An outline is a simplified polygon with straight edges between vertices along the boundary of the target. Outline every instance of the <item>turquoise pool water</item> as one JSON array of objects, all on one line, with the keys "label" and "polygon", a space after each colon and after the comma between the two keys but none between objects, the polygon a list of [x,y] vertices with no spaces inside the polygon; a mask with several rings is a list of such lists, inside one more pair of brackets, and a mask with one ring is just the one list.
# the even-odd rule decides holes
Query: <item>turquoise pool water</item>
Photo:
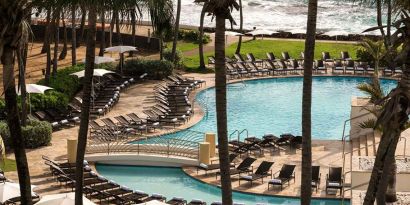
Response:
[{"label": "turquoise pool water", "polygon": [[[168,198],[177,197],[182,197],[189,201],[193,199],[200,199],[210,203],[214,201],[220,201],[221,192],[219,188],[217,187],[202,183],[188,176],[179,168],[148,167],[138,166],[122,166],[98,164],[95,166],[100,174],[118,183],[129,187],[135,190],[140,190],[150,194],[157,193],[164,195]],[[300,204],[299,200],[294,198],[278,197],[256,195],[234,192],[233,197],[234,201],[243,203],[250,205],[258,203],[272,204]],[[337,205],[341,204],[339,200],[313,200],[311,204],[314,205]],[[350,204],[349,202],[344,204]]]},{"label": "turquoise pool water", "polygon": [[[228,129],[230,134],[235,130],[240,130],[247,129],[250,135],[258,136],[260,137],[267,133],[271,133],[278,135],[285,133],[291,133],[295,135],[301,135],[301,122],[302,86],[303,78],[299,77],[293,77],[289,78],[281,78],[254,80],[241,83],[230,84],[228,87]],[[344,121],[350,117],[350,108],[352,96],[366,96],[356,88],[359,83],[369,81],[371,78],[359,77],[314,77],[313,82],[312,123],[312,133],[313,139],[340,139],[342,134],[343,126]],[[212,88],[203,91],[198,94],[196,99],[202,106],[208,110],[207,115],[197,124],[189,129],[202,132],[216,132],[215,90]],[[383,89],[387,92],[396,86],[396,81],[383,79],[381,82]],[[182,136],[180,132],[167,137],[175,137]]]}]

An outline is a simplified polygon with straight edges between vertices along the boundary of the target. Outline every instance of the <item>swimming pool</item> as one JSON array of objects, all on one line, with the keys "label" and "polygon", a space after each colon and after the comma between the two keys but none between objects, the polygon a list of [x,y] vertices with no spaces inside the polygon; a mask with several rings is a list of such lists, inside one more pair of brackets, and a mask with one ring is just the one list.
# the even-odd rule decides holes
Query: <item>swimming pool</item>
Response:
[{"label": "swimming pool", "polygon": [[[169,199],[173,197],[182,197],[189,201],[193,199],[200,199],[206,201],[208,204],[214,201],[221,201],[221,192],[220,188],[200,182],[188,176],[179,168],[155,167],[133,166],[107,165],[103,164],[97,164],[96,168],[100,174],[122,185],[124,185],[135,190],[140,190],[150,194],[157,193],[164,195]],[[295,198],[279,197],[256,195],[237,192],[233,192],[233,198],[234,202],[244,203],[248,205],[259,203],[272,204],[300,204],[299,200]],[[311,204],[314,205],[336,205],[340,204],[340,200],[313,200]],[[344,204],[350,204],[349,202]]]},{"label": "swimming pool", "polygon": [[[250,135],[261,137],[268,132],[277,135],[284,133],[291,133],[295,135],[301,135],[301,117],[303,77],[290,77],[288,78],[277,78],[253,80],[228,85],[228,134],[236,130],[248,129]],[[366,96],[356,88],[359,83],[369,81],[371,78],[361,77],[323,77],[313,77],[312,122],[312,135],[313,139],[340,139],[343,128],[343,122],[350,118],[351,100],[352,96]],[[203,132],[216,132],[215,88],[211,88],[198,93],[196,99],[207,112],[204,118],[199,123],[188,129]],[[393,80],[381,79],[381,85],[386,92],[395,87],[397,83]],[[176,137],[181,136],[181,132],[167,136],[170,137]]]}]

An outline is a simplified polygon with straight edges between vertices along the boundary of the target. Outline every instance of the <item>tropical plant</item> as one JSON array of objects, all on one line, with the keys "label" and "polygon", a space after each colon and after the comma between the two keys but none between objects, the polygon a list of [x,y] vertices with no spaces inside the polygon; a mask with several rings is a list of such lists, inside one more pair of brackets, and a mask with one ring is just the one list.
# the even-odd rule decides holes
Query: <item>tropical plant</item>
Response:
[{"label": "tropical plant", "polygon": [[359,90],[366,94],[370,97],[370,103],[376,103],[383,99],[385,96],[383,89],[381,87],[380,82],[378,76],[373,76],[370,82],[368,82],[360,83],[357,87]]},{"label": "tropical plant", "polygon": [[[397,50],[398,47],[403,46],[397,57],[390,63],[398,65],[403,65],[403,75],[398,86],[394,89],[382,100],[378,104],[383,103],[384,107],[376,122],[376,126],[381,126],[383,133],[377,152],[376,157],[364,202],[365,205],[373,205],[376,197],[378,203],[383,204],[388,200],[394,201],[396,199],[394,187],[395,183],[395,152],[401,133],[406,126],[410,112],[410,57],[410,37],[410,16],[404,8],[409,4],[404,2],[401,12],[402,16],[392,25],[397,29],[389,38],[390,44],[388,47],[388,52],[392,50]],[[366,30],[368,31],[380,29],[384,29],[383,25]]]},{"label": "tropical plant", "polygon": [[311,136],[311,125],[312,127],[311,118],[312,96],[312,74],[314,58],[316,31],[318,0],[309,0],[308,7],[307,29],[305,45],[304,57],[304,71],[303,86],[302,109],[302,167],[301,190],[301,205],[309,205],[311,201],[311,197],[312,191],[311,187],[312,173],[312,159]]},{"label": "tropical plant", "polygon": [[176,57],[177,49],[177,45],[179,33],[180,16],[181,14],[181,0],[177,0],[177,10],[175,22],[174,31],[174,36],[172,50],[171,57],[172,55],[172,62],[175,64],[173,65],[177,65]]},{"label": "tropical plant", "polygon": [[362,42],[360,42],[361,47],[369,54],[371,55],[375,62],[375,70],[374,75],[378,76],[379,66],[380,68],[380,62],[384,57],[386,54],[386,50],[384,46],[384,42],[382,41],[374,41],[370,39],[365,38]]},{"label": "tropical plant", "polygon": [[7,118],[7,123],[9,127],[10,134],[13,136],[12,140],[13,148],[16,160],[20,188],[21,204],[30,205],[32,204],[30,176],[28,166],[27,159],[24,147],[24,140],[22,136],[22,131],[19,116],[19,111],[17,103],[17,95],[15,87],[14,67],[15,61],[15,55],[19,48],[21,48],[28,42],[29,24],[26,20],[31,13],[30,2],[26,0],[0,0],[0,13],[2,14],[0,18],[0,26],[1,30],[0,35],[0,59],[3,66],[3,83],[6,106]]},{"label": "tropical plant", "polygon": [[239,6],[236,0],[210,0],[208,1],[200,0],[195,1],[204,3],[207,2],[204,6],[205,11],[216,18],[215,47],[215,57],[216,61],[215,66],[215,87],[217,118],[217,123],[218,145],[221,178],[222,200],[222,204],[227,205],[232,205],[232,189],[231,180],[229,172],[230,167],[228,154],[229,156],[227,129],[227,111],[226,82],[225,55],[225,22],[227,18],[231,23],[231,25],[236,24],[231,14],[232,9],[239,9]]}]

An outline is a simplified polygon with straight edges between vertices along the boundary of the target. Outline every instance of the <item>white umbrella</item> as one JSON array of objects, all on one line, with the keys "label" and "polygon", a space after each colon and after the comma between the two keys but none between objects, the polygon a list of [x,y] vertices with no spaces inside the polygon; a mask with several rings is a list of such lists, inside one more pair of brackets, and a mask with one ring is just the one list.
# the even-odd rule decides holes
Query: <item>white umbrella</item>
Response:
[{"label": "white umbrella", "polygon": [[347,36],[350,34],[346,31],[341,31],[333,30],[335,31],[330,31],[323,34],[323,35],[334,36],[336,37],[336,41],[338,40],[338,36]]},{"label": "white umbrella", "polygon": [[115,52],[122,53],[132,51],[137,51],[136,47],[130,46],[112,46],[114,47],[109,47],[104,50],[107,52]]},{"label": "white umbrella", "polygon": [[[115,62],[115,59],[110,57],[100,56],[95,56],[94,64],[99,65],[99,64],[108,63]],[[85,64],[85,59],[83,61]]]},{"label": "white umbrella", "polygon": [[251,35],[253,36],[260,35],[264,36],[262,35],[271,35],[275,33],[277,33],[277,32],[269,30],[263,29],[258,29],[254,30],[250,32],[246,33]]},{"label": "white umbrella", "polygon": [[[71,193],[67,193],[50,195],[43,196],[40,201],[35,204],[37,205],[74,205],[75,203],[75,193],[73,192],[69,192]],[[83,195],[83,204],[86,205],[95,205],[95,203],[94,203],[85,197]]]},{"label": "white umbrella", "polygon": [[[26,92],[29,93],[36,93],[45,94],[43,93],[47,90],[53,89],[53,88],[45,86],[34,84],[26,84]],[[18,89],[17,85],[16,88],[18,95],[21,95],[21,89]]]},{"label": "white umbrella", "polygon": [[[53,88],[45,86],[34,84],[26,84],[26,91],[29,95],[28,96],[28,102],[31,102],[30,98],[30,94],[32,93],[45,94],[43,93],[47,90],[53,89]],[[21,96],[21,89],[18,88],[18,86],[16,86],[16,90],[19,96],[20,94]],[[29,103],[29,113],[31,113],[31,103]]]},{"label": "white umbrella", "polygon": [[166,205],[168,204],[157,200],[152,200],[144,203],[138,203],[141,205]]},{"label": "white umbrella", "polygon": [[[3,203],[9,199],[11,199],[16,197],[20,197],[20,189],[19,184],[15,183],[7,182],[3,183],[0,183],[0,202]],[[31,186],[31,190],[33,190],[35,187],[36,186]],[[34,194],[32,191],[32,195],[34,195]]]},{"label": "white umbrella", "polygon": [[244,34],[236,32],[230,31],[225,31],[225,36],[243,36]]},{"label": "white umbrella", "polygon": [[296,28],[294,29],[292,29],[287,32],[289,32],[293,34],[305,34],[306,33],[306,29]]},{"label": "white umbrella", "polygon": [[[106,74],[113,73],[115,72],[104,69],[94,69],[93,76],[98,76],[100,77],[105,75]],[[77,76],[77,77],[81,78],[85,76],[85,71],[84,70],[70,74],[71,75]]]}]

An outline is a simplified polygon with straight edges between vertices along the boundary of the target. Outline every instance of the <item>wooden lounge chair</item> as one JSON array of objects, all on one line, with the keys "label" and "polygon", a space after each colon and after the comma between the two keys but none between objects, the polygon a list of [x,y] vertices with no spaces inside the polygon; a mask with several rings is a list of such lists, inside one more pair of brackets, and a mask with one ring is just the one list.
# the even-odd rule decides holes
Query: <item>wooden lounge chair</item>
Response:
[{"label": "wooden lounge chair", "polygon": [[314,66],[314,71],[317,73],[324,71],[326,73],[327,73],[327,69],[325,65],[323,60],[316,60]]},{"label": "wooden lounge chair", "polygon": [[352,59],[349,54],[348,51],[342,51],[341,54],[341,59],[346,61],[347,60],[352,60]]},{"label": "wooden lounge chair", "polygon": [[268,182],[268,191],[270,187],[270,185],[274,186],[276,185],[280,185],[281,189],[282,190],[283,190],[283,186],[286,182],[289,185],[290,180],[293,178],[295,182],[294,168],[295,170],[296,165],[292,165],[284,164],[279,172],[279,174],[276,178],[275,176],[278,172],[274,174],[273,179]]},{"label": "wooden lounge chair", "polygon": [[143,202],[152,201],[150,200],[155,200],[163,202],[166,201],[166,197],[162,195],[157,193],[153,193],[152,195],[144,199]]},{"label": "wooden lounge chair", "polygon": [[318,191],[318,187],[320,186],[321,177],[320,170],[320,166],[312,166],[312,180],[311,184],[312,188],[315,188],[316,192]]},{"label": "wooden lounge chair", "polygon": [[210,64],[215,65],[216,61],[214,57],[215,56],[209,56],[208,59],[208,64],[210,65],[212,65]]},{"label": "wooden lounge chair", "polygon": [[343,75],[345,72],[344,67],[341,60],[335,60],[332,68],[332,74],[336,74],[338,72],[342,72]]},{"label": "wooden lounge chair", "polygon": [[272,172],[269,173],[270,170],[271,172],[271,166],[275,163],[273,162],[263,161],[259,166],[255,172],[255,173],[248,175],[244,176],[240,176],[239,181],[239,185],[241,181],[242,180],[250,182],[251,182],[251,186],[253,185],[253,181],[255,181],[261,179],[261,180],[263,184],[263,178],[270,176],[272,176]]},{"label": "wooden lounge chair", "polygon": [[[248,157],[244,159],[236,168],[230,169],[230,175],[238,175],[242,173],[249,173],[253,171],[252,164],[257,160],[254,158]],[[216,178],[217,178],[219,174],[220,176],[220,172],[217,172],[216,174]]]},{"label": "wooden lounge chair", "polygon": [[173,197],[172,199],[166,202],[167,204],[176,205],[183,205],[187,204],[187,201],[185,199],[178,197]]},{"label": "wooden lounge chair", "polygon": [[292,59],[287,51],[283,51],[285,52],[282,52],[282,59],[286,61],[288,61]]},{"label": "wooden lounge chair", "polygon": [[326,194],[328,194],[328,189],[336,189],[340,190],[340,194],[342,194],[343,186],[342,167],[329,167],[329,173],[326,177]]},{"label": "wooden lounge chair", "polygon": [[[200,170],[204,170],[206,175],[207,175],[208,170],[209,171],[216,170],[220,168],[220,164],[212,164],[213,161],[217,161],[215,160],[211,161],[211,164],[207,165],[205,164],[201,164],[197,166],[197,175],[199,171]],[[238,155],[236,154],[230,154],[229,157],[229,162],[232,163]],[[231,166],[235,166],[235,164],[231,164]]]},{"label": "wooden lounge chair", "polygon": [[297,60],[293,59],[291,60],[290,61],[290,67],[289,65],[288,69],[296,73],[299,72],[303,72],[304,70],[303,66],[301,66]]},{"label": "wooden lounge chair", "polygon": [[354,75],[356,73],[356,69],[355,62],[353,60],[346,60],[345,63],[345,73],[349,72],[353,72]]}]

